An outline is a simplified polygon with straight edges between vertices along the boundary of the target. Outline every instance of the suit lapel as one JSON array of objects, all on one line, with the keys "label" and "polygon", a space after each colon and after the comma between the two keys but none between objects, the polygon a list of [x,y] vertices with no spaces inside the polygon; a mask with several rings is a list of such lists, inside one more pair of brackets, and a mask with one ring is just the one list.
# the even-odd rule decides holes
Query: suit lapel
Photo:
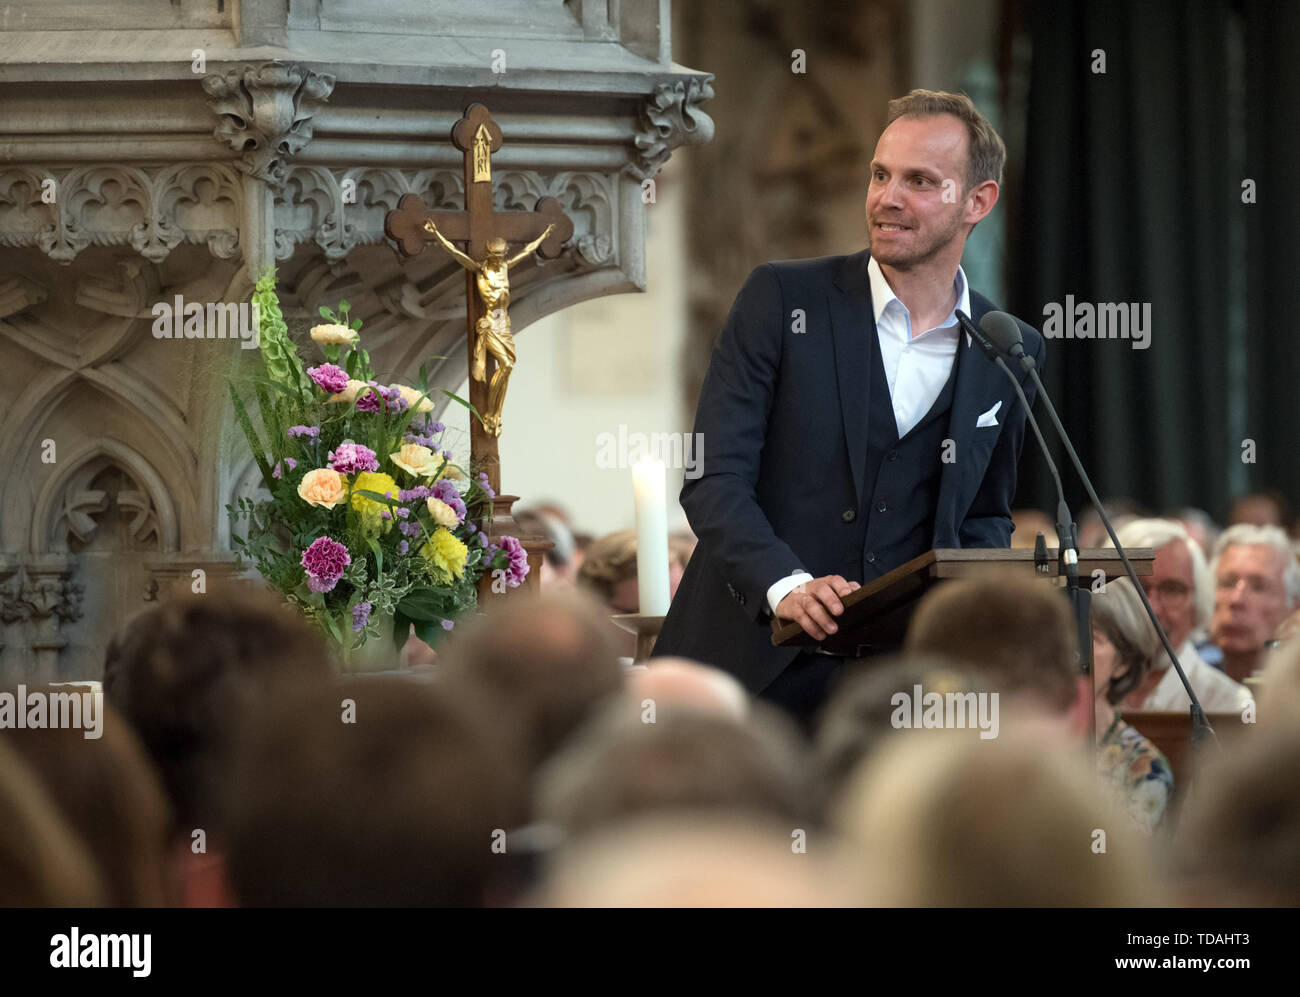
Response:
[{"label": "suit lapel", "polygon": [[[996,365],[983,356],[979,348],[963,334],[959,341],[960,355],[949,422],[948,437],[953,440],[956,460],[943,465],[936,507],[935,546],[957,546],[958,510],[964,511],[983,477],[987,465],[965,459],[971,453],[978,417],[989,407],[990,401],[1003,397],[1006,378]],[[971,291],[971,319],[978,325],[983,315],[992,309],[990,301]],[[1008,407],[1004,404],[998,413],[999,422],[1008,417]]]},{"label": "suit lapel", "polygon": [[864,251],[844,259],[834,281],[835,288],[828,297],[834,345],[838,391],[848,454],[859,506],[863,498],[868,438],[872,352],[868,336],[876,335],[873,307],[867,270],[868,252]]}]

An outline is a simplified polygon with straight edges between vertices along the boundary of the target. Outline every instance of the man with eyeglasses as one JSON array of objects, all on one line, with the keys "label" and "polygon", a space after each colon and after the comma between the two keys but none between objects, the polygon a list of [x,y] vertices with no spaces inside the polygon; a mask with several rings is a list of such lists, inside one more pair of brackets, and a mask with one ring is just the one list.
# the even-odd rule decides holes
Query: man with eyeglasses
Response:
[{"label": "man with eyeglasses", "polygon": [[1240,682],[1263,667],[1266,653],[1283,622],[1300,603],[1300,568],[1286,533],[1278,527],[1240,524],[1225,531],[1217,541],[1212,569],[1216,587],[1214,612],[1210,627],[1210,639],[1223,653],[1223,672]]},{"label": "man with eyeglasses", "polygon": [[[1203,627],[1211,616],[1213,601],[1213,579],[1201,550],[1178,522],[1160,519],[1135,519],[1116,530],[1120,543],[1127,549],[1144,546],[1156,550],[1152,574],[1138,577],[1203,708],[1208,712],[1240,712],[1253,698],[1250,690],[1205,662],[1198,654],[1192,636]],[[1154,711],[1184,711],[1188,705],[1187,694],[1165,651],[1160,650],[1143,680],[1123,701],[1127,710]]]}]

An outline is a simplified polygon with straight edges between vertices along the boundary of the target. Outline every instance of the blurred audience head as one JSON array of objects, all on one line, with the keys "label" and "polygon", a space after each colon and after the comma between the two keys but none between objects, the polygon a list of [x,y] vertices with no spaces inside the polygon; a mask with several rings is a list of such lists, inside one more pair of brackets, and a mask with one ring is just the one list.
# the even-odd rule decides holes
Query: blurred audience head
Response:
[{"label": "blurred audience head", "polygon": [[610,826],[553,857],[534,900],[540,906],[571,908],[746,908],[853,906],[870,900],[855,889],[854,861],[827,836],[777,821],[746,816],[657,814]]},{"label": "blurred audience head", "polygon": [[1041,742],[1007,733],[994,740],[971,739],[964,731],[936,730],[923,737],[892,740],[867,761],[854,780],[837,815],[838,826],[867,862],[866,885],[873,902],[888,906],[987,907],[1158,906],[1149,857],[1127,827],[1128,820],[1115,814],[1104,804],[1084,755],[1065,746],[1049,750]]},{"label": "blurred audience head", "polygon": [[0,852],[0,907],[96,907],[105,904],[108,895],[99,870],[81,838],[75,833],[42,783],[41,778],[29,768],[6,738],[0,738]]},{"label": "blurred audience head", "polygon": [[599,702],[622,689],[624,676],[608,621],[591,601],[573,592],[538,596],[520,592],[505,601],[489,604],[484,615],[462,628],[440,659],[441,676],[447,681],[486,692],[488,707],[508,715],[499,722],[518,724],[524,732],[523,749],[535,765],[553,752],[586,718]]},{"label": "blurred audience head", "polygon": [[98,736],[86,737],[87,729],[74,726],[4,729],[0,737],[39,780],[68,827],[81,839],[100,873],[106,905],[115,907],[164,906],[172,902],[169,881],[170,816],[160,781],[137,738],[117,712],[102,702],[102,694],[90,685],[26,687],[27,697],[40,696],[53,705],[59,697],[79,696],[84,704],[100,696]]},{"label": "blurred audience head", "polygon": [[1194,507],[1183,507],[1176,510],[1167,517],[1178,521],[1185,529],[1190,539],[1198,545],[1203,555],[1208,556],[1217,541],[1220,529],[1211,516],[1204,510]]},{"label": "blurred audience head", "polygon": [[323,642],[299,614],[262,589],[234,584],[210,587],[205,594],[184,594],[163,602],[134,618],[111,642],[106,653],[103,684],[105,697],[132,725],[159,772],[173,808],[177,829],[186,836],[192,829],[221,827],[217,790],[228,768],[228,756],[242,718],[254,703],[282,682],[310,688],[333,675]]},{"label": "blurred audience head", "polygon": [[612,614],[634,614],[638,612],[639,598],[637,583],[637,537],[635,531],[623,530],[603,536],[589,546],[578,574],[578,581],[581,586],[601,600]]},{"label": "blurred audience head", "polygon": [[1240,496],[1231,503],[1228,519],[1229,527],[1243,524],[1261,527],[1276,526],[1285,530],[1289,527],[1291,520],[1289,505],[1285,497],[1274,489]]},{"label": "blurred audience head", "polygon": [[1300,906],[1300,793],[1300,736],[1294,723],[1271,724],[1261,709],[1265,726],[1228,752],[1210,757],[1203,769],[1198,786],[1185,810],[1176,844],[1184,903],[1200,906]]},{"label": "blurred audience head", "polygon": [[1056,547],[1059,542],[1054,522],[1048,515],[1037,509],[1023,508],[1012,511],[1013,529],[1011,547],[1033,549],[1036,544],[1037,534],[1042,532],[1047,546]]},{"label": "blurred audience head", "polygon": [[[508,900],[513,872],[508,863],[508,834],[524,816],[526,806],[522,765],[505,731],[494,728],[472,700],[435,684],[390,677],[364,677],[341,683],[323,683],[261,706],[235,759],[230,802],[230,879],[240,903],[247,906],[477,906]],[[493,849],[494,840],[502,835],[505,849]]]},{"label": "blurred audience head", "polygon": [[[1176,652],[1198,631],[1208,627],[1214,607],[1214,582],[1204,555],[1198,545],[1192,541],[1181,524],[1171,520],[1149,518],[1132,520],[1116,531],[1118,539],[1126,551],[1135,548],[1152,548],[1155,552],[1152,574],[1138,577],[1156,614]],[[1167,656],[1163,656],[1158,664],[1161,669],[1168,666]],[[1111,546],[1109,538],[1104,546]]]},{"label": "blurred audience head", "polygon": [[1092,698],[1075,663],[1077,639],[1069,604],[1058,587],[1008,573],[999,573],[981,580],[956,579],[942,584],[923,597],[910,623],[904,648],[908,656],[937,656],[961,664],[980,677],[992,691],[1000,694],[1004,716],[1011,716],[1025,708],[1057,717],[1072,733],[1083,734],[1092,710]]},{"label": "blurred audience head", "polygon": [[1129,578],[1118,578],[1107,583],[1103,591],[1093,593],[1091,599],[1094,681],[1097,695],[1112,705],[1117,705],[1141,683],[1162,648],[1138,595]]},{"label": "blurred audience head", "polygon": [[664,657],[650,659],[647,667],[637,667],[630,672],[627,679],[628,691],[634,702],[641,704],[648,701],[660,707],[684,707],[729,718],[739,722],[745,719],[750,709],[750,697],[741,683],[729,674],[717,668],[684,658]]},{"label": "blurred audience head", "polygon": [[[1079,516],[1077,522],[1077,541],[1080,549],[1099,548],[1106,545],[1109,537],[1101,517],[1093,507],[1089,506]],[[1130,520],[1148,516],[1147,511],[1137,502],[1128,498],[1111,498],[1102,503],[1114,529],[1118,532],[1120,528]]]},{"label": "blurred audience head", "polygon": [[1216,587],[1214,611],[1210,627],[1211,640],[1223,651],[1225,672],[1238,681],[1250,676],[1263,662],[1265,643],[1271,640],[1284,620],[1300,604],[1300,568],[1285,532],[1276,526],[1235,525],[1223,532],[1216,545],[1211,569]]},{"label": "blurred audience head", "polygon": [[963,715],[971,728],[977,727],[977,695],[989,689],[978,673],[944,658],[926,655],[882,661],[874,660],[846,678],[825,707],[814,743],[821,796],[827,806],[832,806],[863,759],[903,731],[915,731],[910,715],[899,714],[900,705],[910,706],[920,687],[922,698],[927,694],[962,696]]},{"label": "blurred audience head", "polygon": [[544,552],[542,560],[541,583],[544,589],[573,584],[576,580],[577,564],[575,560],[577,548],[565,514],[555,506],[542,506],[535,509],[521,510],[513,513],[521,536],[538,536],[553,544]]},{"label": "blurred audience head", "polygon": [[611,703],[556,755],[538,776],[536,796],[538,819],[558,826],[572,839],[621,819],[661,811],[705,811],[768,816],[797,824],[807,819],[803,747],[796,732],[785,717],[761,707],[745,722],[687,708],[647,709],[621,698]]}]

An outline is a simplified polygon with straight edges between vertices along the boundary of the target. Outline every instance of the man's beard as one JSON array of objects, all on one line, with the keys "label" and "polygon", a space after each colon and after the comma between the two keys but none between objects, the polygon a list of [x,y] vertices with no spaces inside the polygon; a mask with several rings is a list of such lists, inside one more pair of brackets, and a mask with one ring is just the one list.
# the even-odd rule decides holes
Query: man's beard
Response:
[{"label": "man's beard", "polygon": [[961,227],[960,214],[954,213],[952,223],[944,229],[936,232],[929,240],[900,255],[876,256],[873,238],[877,221],[873,221],[868,228],[868,249],[877,262],[902,270],[907,270],[929,262],[951,243],[960,231]]}]

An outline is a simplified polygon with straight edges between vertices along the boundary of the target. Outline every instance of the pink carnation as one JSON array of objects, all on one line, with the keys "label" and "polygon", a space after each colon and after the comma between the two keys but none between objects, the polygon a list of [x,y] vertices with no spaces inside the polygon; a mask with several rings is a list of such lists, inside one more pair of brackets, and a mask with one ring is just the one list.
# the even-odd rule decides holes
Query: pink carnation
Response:
[{"label": "pink carnation", "polygon": [[308,586],[313,592],[322,593],[331,591],[342,576],[344,570],[350,563],[350,555],[344,545],[328,537],[321,537],[308,546],[302,555],[301,564],[306,569]]},{"label": "pink carnation", "polygon": [[343,443],[328,455],[328,463],[331,468],[341,474],[352,474],[360,472],[374,472],[379,470],[379,464],[376,453],[367,447],[353,443]]},{"label": "pink carnation", "polygon": [[347,389],[348,377],[346,371],[334,364],[327,363],[319,366],[308,368],[307,373],[316,385],[328,394],[337,394]]}]

